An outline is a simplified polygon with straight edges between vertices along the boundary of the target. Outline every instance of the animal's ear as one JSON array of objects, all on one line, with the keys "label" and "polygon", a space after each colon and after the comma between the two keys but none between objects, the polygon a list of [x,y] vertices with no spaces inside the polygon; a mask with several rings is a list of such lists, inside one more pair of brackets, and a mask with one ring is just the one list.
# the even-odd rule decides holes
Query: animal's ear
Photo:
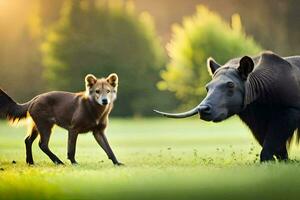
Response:
[{"label": "animal's ear", "polygon": [[106,79],[107,81],[111,86],[116,87],[118,86],[118,77],[116,73],[113,73],[109,75]]},{"label": "animal's ear", "polygon": [[221,67],[221,65],[217,63],[214,59],[210,57],[210,58],[207,59],[207,66],[209,74],[212,76],[216,70],[220,67]]},{"label": "animal's ear", "polygon": [[252,71],[254,67],[254,63],[252,59],[248,56],[243,56],[245,57],[242,57],[239,64],[238,71],[240,75],[243,80],[246,80],[248,76]]},{"label": "animal's ear", "polygon": [[90,87],[89,88],[93,86],[97,81],[97,79],[94,75],[90,74],[89,74],[87,75],[86,75],[85,79],[86,87]]}]

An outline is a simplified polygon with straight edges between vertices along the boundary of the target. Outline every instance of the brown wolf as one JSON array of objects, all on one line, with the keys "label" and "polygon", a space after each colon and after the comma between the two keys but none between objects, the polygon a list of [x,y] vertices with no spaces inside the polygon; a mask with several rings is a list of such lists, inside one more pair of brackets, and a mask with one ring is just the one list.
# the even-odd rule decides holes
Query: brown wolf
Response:
[{"label": "brown wolf", "polygon": [[64,164],[54,153],[52,153],[48,146],[52,128],[55,124],[67,130],[68,130],[68,158],[72,164],[76,164],[75,156],[76,142],[78,134],[92,131],[95,138],[98,143],[116,166],[121,164],[116,158],[105,136],[105,130],[108,124],[108,117],[113,107],[113,103],[117,96],[118,78],[117,74],[113,73],[106,78],[97,79],[94,75],[89,74],[85,77],[86,91],[78,93],[73,93],[58,91],[49,92],[37,96],[28,102],[23,104],[18,104],[2,90],[0,88],[0,115],[4,116],[13,121],[28,117],[31,117],[33,122],[28,135],[25,140],[26,150],[26,161],[29,165],[34,163],[32,153],[32,144],[39,134],[40,136],[39,146],[44,153],[47,154],[52,161],[57,164]]}]

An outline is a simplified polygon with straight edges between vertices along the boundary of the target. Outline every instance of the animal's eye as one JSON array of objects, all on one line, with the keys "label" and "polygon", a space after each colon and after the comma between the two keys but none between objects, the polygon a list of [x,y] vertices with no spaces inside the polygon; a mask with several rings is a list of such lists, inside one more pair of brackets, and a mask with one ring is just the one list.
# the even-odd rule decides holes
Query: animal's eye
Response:
[{"label": "animal's eye", "polygon": [[100,90],[98,89],[94,91],[98,94],[100,93]]},{"label": "animal's eye", "polygon": [[107,90],[107,93],[110,93],[110,90]]},{"label": "animal's eye", "polygon": [[233,82],[227,82],[227,87],[230,88],[234,88],[234,86],[235,86]]}]

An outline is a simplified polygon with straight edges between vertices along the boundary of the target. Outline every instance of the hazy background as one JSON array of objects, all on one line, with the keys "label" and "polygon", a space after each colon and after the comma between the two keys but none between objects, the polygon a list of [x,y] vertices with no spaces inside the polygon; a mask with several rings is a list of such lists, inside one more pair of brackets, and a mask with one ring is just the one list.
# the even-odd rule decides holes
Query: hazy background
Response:
[{"label": "hazy background", "polygon": [[[171,111],[184,109],[201,100],[204,94],[203,85],[209,78],[206,72],[205,60],[210,56],[216,57],[220,63],[232,57],[248,53],[253,54],[263,49],[271,50],[283,56],[296,54],[300,53],[300,8],[297,0],[287,0],[283,1],[269,0],[262,1],[258,0],[188,0],[184,1],[164,0],[134,0],[130,1],[110,0],[76,0],[70,1],[64,0],[0,0],[0,87],[7,91],[12,97],[21,102],[31,99],[34,95],[51,90],[79,91],[84,89],[84,74],[93,73],[98,76],[106,76],[113,71],[120,75],[120,84],[119,97],[114,114],[120,116],[147,116],[152,115],[152,108],[158,108]],[[197,5],[205,5],[205,10],[196,11]],[[235,42],[228,35],[235,35],[236,31],[238,36]],[[212,31],[208,33],[203,33],[203,29]],[[216,14],[220,19],[214,19]],[[215,24],[220,25],[217,30]]]},{"label": "hazy background", "polygon": [[211,79],[207,71],[206,60],[212,55],[221,65],[231,58],[247,55],[255,55],[264,50],[271,50],[283,56],[300,54],[299,34],[300,14],[299,0],[205,0],[138,0],[132,1],[106,0],[0,0],[0,87],[19,102],[24,102],[43,92],[54,90],[60,90],[77,92],[84,90],[84,78],[87,73],[92,73],[99,77],[105,76],[113,72],[118,73],[120,80],[118,97],[107,133],[108,139],[119,161],[126,164],[120,168],[114,166],[90,134],[81,134],[78,139],[76,155],[79,165],[71,166],[66,155],[68,134],[61,128],[55,127],[49,144],[50,148],[66,165],[56,167],[39,147],[38,142],[33,143],[33,153],[35,165],[28,167],[25,161],[24,134],[26,131],[25,122],[19,122],[20,126],[12,127],[5,121],[0,121],[0,199],[121,199],[152,199],[250,199],[300,199],[300,150],[294,141],[289,152],[290,162],[274,162],[259,164],[261,148],[248,129],[236,116],[221,123],[204,122],[197,117],[179,120],[154,117],[153,108],[165,111],[180,111],[194,107],[207,94],[203,86]]}]

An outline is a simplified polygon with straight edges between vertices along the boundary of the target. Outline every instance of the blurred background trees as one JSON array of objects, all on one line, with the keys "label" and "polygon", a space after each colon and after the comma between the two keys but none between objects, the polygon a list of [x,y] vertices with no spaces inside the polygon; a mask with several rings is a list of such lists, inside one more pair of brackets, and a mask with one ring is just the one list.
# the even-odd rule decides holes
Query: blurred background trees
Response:
[{"label": "blurred background trees", "polygon": [[118,73],[120,81],[117,105],[119,107],[113,112],[118,115],[147,115],[152,114],[151,108],[154,102],[159,107],[164,99],[158,99],[159,92],[156,88],[156,83],[159,79],[159,71],[165,63],[164,51],[156,34],[154,25],[151,16],[147,13],[136,14],[132,4],[128,3],[101,4],[97,6],[95,1],[72,0],[66,2],[62,9],[62,14],[59,20],[48,33],[42,47],[43,53],[44,75],[47,81],[47,85],[52,89],[66,90],[71,91],[79,91],[84,89],[84,78],[86,74],[92,73],[99,77],[106,76],[113,72]]},{"label": "blurred background trees", "polygon": [[213,57],[219,64],[223,64],[230,59],[244,55],[253,55],[258,54],[261,50],[260,46],[251,38],[247,37],[243,30],[240,19],[240,16],[236,14],[232,16],[231,24],[228,24],[224,21],[216,13],[209,11],[205,6],[198,6],[196,14],[190,17],[184,18],[182,25],[174,25],[172,38],[167,48],[169,55],[171,59],[166,68],[161,75],[163,79],[158,85],[160,89],[174,92],[177,98],[184,102],[183,106],[189,106],[189,107],[197,105],[206,94],[205,86],[211,78],[207,70],[206,62],[208,57]]},{"label": "blurred background trees", "polygon": [[[112,72],[117,72],[120,77],[120,93],[114,114],[119,116],[152,115],[152,108],[160,108],[166,110],[176,109],[182,102],[186,106],[200,101],[204,91],[202,86],[209,79],[206,69],[206,59],[210,56],[215,57],[218,62],[223,63],[231,57],[238,56],[245,53],[254,54],[262,48],[272,50],[284,56],[296,54],[300,54],[299,28],[300,8],[296,0],[275,1],[271,0],[260,1],[234,0],[222,1],[197,0],[181,1],[165,0],[159,1],[137,0],[29,0],[25,1],[21,0],[0,1],[0,86],[4,89],[18,101],[25,101],[40,93],[54,89],[76,91],[84,89],[83,80],[85,73],[94,73],[98,76],[104,76]],[[210,9],[195,12],[195,9],[199,3]],[[157,84],[164,92],[155,88]]]}]

